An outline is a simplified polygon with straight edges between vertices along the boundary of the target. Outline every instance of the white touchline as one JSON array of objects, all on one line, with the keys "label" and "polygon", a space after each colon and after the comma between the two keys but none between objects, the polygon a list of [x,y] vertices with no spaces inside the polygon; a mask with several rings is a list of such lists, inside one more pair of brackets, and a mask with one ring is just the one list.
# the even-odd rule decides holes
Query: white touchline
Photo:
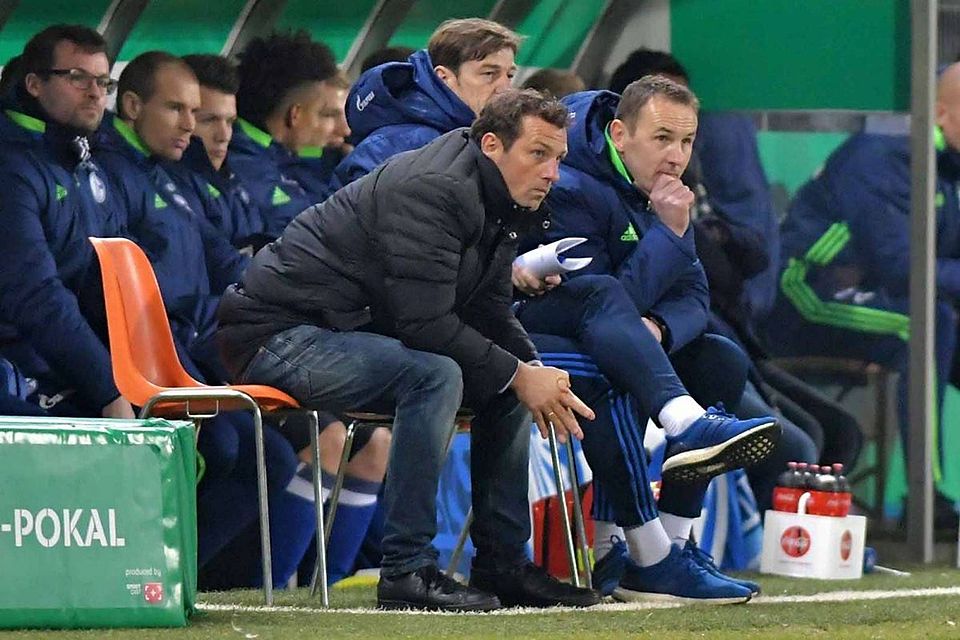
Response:
[{"label": "white touchline", "polygon": [[[538,608],[510,608],[481,613],[464,613],[409,611],[388,611],[371,608],[328,609],[294,606],[255,606],[202,603],[196,604],[199,611],[251,613],[365,614],[376,615],[472,615],[479,616],[540,615],[561,612],[619,612],[683,607],[688,605],[681,603],[655,602],[606,603],[585,609],[558,607],[544,609]],[[747,606],[767,604],[843,602],[852,601],[918,597],[960,596],[960,586],[901,590],[838,591],[804,595],[761,596],[753,598]]]}]

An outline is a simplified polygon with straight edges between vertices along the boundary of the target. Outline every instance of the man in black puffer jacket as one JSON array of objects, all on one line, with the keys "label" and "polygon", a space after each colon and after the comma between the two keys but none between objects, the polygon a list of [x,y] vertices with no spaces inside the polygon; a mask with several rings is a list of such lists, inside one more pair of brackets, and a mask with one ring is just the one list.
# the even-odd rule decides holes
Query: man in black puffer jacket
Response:
[{"label": "man in black puffer jacket", "polygon": [[[221,303],[219,336],[226,363],[238,382],[268,384],[283,389],[304,405],[339,411],[362,409],[395,412],[393,443],[384,499],[386,521],[378,601],[381,607],[481,611],[502,606],[589,606],[599,601],[597,593],[560,583],[528,561],[525,548],[530,532],[527,492],[528,443],[531,415],[544,434],[550,421],[562,436],[583,437],[573,412],[592,419],[594,414],[570,391],[567,372],[539,365],[536,351],[511,310],[511,269],[521,229],[544,219],[536,212],[558,175],[559,163],[566,150],[566,107],[533,91],[508,91],[490,101],[471,128],[452,131],[419,150],[402,154],[296,217],[278,240],[257,253],[240,284],[228,289]],[[469,588],[439,573],[432,541],[436,528],[435,495],[445,451],[462,398],[474,411],[471,460],[474,518],[471,534],[477,550]]]}]

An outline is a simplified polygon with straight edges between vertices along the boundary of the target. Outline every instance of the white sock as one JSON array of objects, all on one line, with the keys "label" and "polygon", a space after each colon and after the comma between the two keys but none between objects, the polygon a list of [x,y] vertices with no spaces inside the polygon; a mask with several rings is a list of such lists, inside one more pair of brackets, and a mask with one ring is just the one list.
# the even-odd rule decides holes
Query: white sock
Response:
[{"label": "white sock", "polygon": [[672,543],[676,544],[682,548],[690,538],[694,518],[683,517],[660,511],[660,518],[663,527]]},{"label": "white sock", "polygon": [[624,532],[616,523],[604,521],[594,521],[595,530],[594,533],[594,543],[593,548],[595,561],[603,558],[611,549],[613,545],[612,537],[617,537],[624,540]]},{"label": "white sock", "polygon": [[624,530],[627,545],[631,558],[642,567],[647,567],[656,564],[666,558],[670,551],[671,541],[659,519],[654,519],[641,525]]},{"label": "white sock", "polygon": [[688,428],[693,422],[701,417],[706,413],[705,409],[701,406],[689,395],[683,395],[669,400],[663,407],[658,415],[658,420],[667,436],[676,437]]}]

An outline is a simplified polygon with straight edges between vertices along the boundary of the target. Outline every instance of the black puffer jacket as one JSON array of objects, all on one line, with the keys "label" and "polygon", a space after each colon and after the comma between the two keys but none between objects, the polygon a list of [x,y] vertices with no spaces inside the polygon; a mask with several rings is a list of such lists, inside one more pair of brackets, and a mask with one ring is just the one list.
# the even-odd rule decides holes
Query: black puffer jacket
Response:
[{"label": "black puffer jacket", "polygon": [[464,128],[445,135],[421,149],[398,155],[364,178],[344,188],[323,203],[307,209],[291,222],[280,239],[258,252],[239,284],[227,290],[220,307],[220,338],[223,355],[232,374],[237,375],[261,345],[278,332],[305,323],[344,331],[361,329],[399,338],[409,348],[448,355],[463,369],[466,401],[480,404],[503,388],[514,374],[519,360],[534,360],[537,353],[510,308],[512,290],[510,274],[521,228],[542,219],[541,215],[513,203],[498,168],[470,140]]}]

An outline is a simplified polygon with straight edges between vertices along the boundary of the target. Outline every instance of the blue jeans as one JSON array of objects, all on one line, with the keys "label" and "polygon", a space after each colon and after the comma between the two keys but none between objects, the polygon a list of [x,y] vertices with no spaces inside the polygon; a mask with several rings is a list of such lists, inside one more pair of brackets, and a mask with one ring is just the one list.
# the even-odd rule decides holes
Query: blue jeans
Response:
[{"label": "blue jeans", "polygon": [[[400,341],[378,334],[359,332],[337,332],[306,324],[278,333],[261,348],[241,374],[239,382],[268,384],[288,393],[304,406],[338,412],[358,410],[394,413],[393,436],[383,499],[385,518],[381,575],[396,576],[436,563],[437,553],[431,542],[436,533],[436,498],[439,476],[463,394],[463,377],[459,365],[448,357],[406,348]],[[527,500],[527,470],[529,415],[510,392],[477,409],[473,427],[472,473],[476,522],[473,532],[479,560],[515,564],[525,560],[525,544],[529,536],[529,514]]]}]

